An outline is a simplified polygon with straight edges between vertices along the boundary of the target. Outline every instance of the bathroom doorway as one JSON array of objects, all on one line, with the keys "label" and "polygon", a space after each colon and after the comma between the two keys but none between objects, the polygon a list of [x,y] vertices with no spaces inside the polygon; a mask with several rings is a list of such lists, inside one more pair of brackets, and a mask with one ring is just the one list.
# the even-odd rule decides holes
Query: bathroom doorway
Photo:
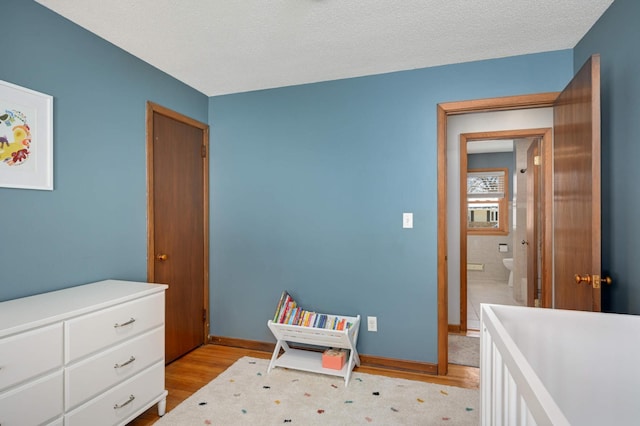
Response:
[{"label": "bathroom doorway", "polygon": [[460,133],[491,131],[496,129],[513,130],[531,128],[545,129],[553,126],[553,104],[559,93],[539,94],[456,102],[438,104],[438,206],[440,213],[438,217],[438,355],[438,374],[446,375],[448,371],[449,351],[448,339],[451,333],[460,333],[460,219],[460,172],[459,161]]},{"label": "bathroom doorway", "polygon": [[[448,333],[459,318],[455,305],[459,304],[460,248],[459,221],[446,219],[460,217],[459,194],[459,155],[455,155],[459,149],[459,134],[471,131],[490,130],[487,118],[497,114],[507,114],[511,120],[503,121],[505,128],[552,127],[566,145],[550,147],[550,130],[543,140],[542,157],[558,162],[558,155],[563,160],[588,159],[580,163],[587,168],[562,163],[560,180],[569,186],[558,187],[552,180],[552,165],[543,161],[545,185],[542,189],[544,218],[541,222],[544,250],[548,257],[541,259],[542,303],[549,307],[600,311],[601,307],[600,244],[601,239],[600,214],[600,66],[599,55],[593,55],[562,92],[547,93],[438,104],[438,204],[440,212],[438,216],[438,374],[446,375],[448,371]],[[545,124],[519,124],[522,118],[533,119],[540,111]],[[585,177],[584,184],[579,185],[579,192],[575,191],[575,177]],[[545,295],[545,285],[551,287],[551,277],[554,282],[553,294]],[[592,285],[577,286],[576,281],[589,283],[591,279]],[[586,243],[574,241],[576,234],[584,239]],[[561,216],[562,221],[552,217],[551,211]],[[576,223],[576,216],[590,220]],[[592,271],[585,275],[578,275],[580,271]],[[550,122],[547,113],[550,108],[552,112]],[[603,282],[610,283],[608,276]]]},{"label": "bathroom doorway", "polygon": [[492,303],[527,306],[552,306],[542,299],[551,294],[544,284],[550,281],[550,268],[545,268],[545,244],[550,244],[550,238],[545,236],[545,220],[550,219],[550,214],[544,209],[552,202],[544,196],[552,192],[543,190],[551,181],[551,129],[528,129],[524,130],[496,131],[460,134],[460,332],[470,334],[480,329],[480,303]]}]

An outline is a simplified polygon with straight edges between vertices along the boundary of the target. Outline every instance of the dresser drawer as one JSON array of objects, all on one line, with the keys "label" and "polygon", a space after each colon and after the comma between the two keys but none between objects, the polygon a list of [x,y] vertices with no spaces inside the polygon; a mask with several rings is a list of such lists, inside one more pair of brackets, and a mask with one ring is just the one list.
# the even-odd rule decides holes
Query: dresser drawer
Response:
[{"label": "dresser drawer", "polygon": [[0,426],[12,426],[37,425],[52,421],[63,414],[63,375],[61,370],[4,393],[0,394]]},{"label": "dresser drawer", "polygon": [[65,416],[65,426],[103,426],[121,424],[131,416],[149,405],[152,400],[159,397],[164,391],[164,362],[159,362],[151,367],[76,409]]},{"label": "dresser drawer", "polygon": [[65,362],[70,363],[106,347],[125,340],[152,328],[162,325],[164,321],[164,293],[159,293],[109,308],[65,322]]},{"label": "dresser drawer", "polygon": [[49,371],[62,366],[63,352],[62,341],[62,322],[50,326],[44,327],[9,337],[0,340],[0,392],[10,387]]},{"label": "dresser drawer", "polygon": [[65,406],[67,411],[118,383],[123,381],[159,361],[164,361],[164,330],[161,326],[151,331],[134,338],[68,367],[65,371]]}]

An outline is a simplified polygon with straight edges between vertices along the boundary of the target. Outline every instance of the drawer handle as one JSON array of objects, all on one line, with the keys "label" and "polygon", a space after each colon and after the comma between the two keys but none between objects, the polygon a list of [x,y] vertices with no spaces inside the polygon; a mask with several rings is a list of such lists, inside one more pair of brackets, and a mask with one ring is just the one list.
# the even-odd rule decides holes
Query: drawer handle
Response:
[{"label": "drawer handle", "polygon": [[128,365],[136,360],[137,359],[133,356],[131,356],[130,359],[122,364],[117,364],[117,362],[114,366],[115,369],[121,368]]},{"label": "drawer handle", "polygon": [[134,318],[131,318],[130,320],[124,323],[120,324],[116,323],[114,326],[114,328],[118,328],[126,326],[132,324],[136,321]]},{"label": "drawer handle", "polygon": [[121,404],[117,404],[117,403],[113,406],[114,410],[120,409],[126,406],[132,402],[134,401],[135,397],[134,395],[130,395],[129,399],[125,402]]}]

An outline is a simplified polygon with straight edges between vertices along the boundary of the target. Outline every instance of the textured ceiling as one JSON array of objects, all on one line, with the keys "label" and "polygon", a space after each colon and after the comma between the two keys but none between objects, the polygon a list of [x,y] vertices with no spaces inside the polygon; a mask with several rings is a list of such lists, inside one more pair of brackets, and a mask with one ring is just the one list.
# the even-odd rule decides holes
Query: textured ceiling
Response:
[{"label": "textured ceiling", "polygon": [[478,60],[572,48],[614,0],[134,0],[36,0],[43,5],[209,96],[345,78]]}]

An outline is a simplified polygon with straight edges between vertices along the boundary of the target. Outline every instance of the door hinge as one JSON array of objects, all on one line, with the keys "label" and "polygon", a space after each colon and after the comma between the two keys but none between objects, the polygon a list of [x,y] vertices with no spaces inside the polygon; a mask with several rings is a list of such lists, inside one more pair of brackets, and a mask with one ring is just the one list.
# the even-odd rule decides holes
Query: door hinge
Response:
[{"label": "door hinge", "polygon": [[541,157],[539,156],[534,156],[534,164],[535,166],[539,166],[541,163]]},{"label": "door hinge", "polygon": [[201,148],[201,154],[202,158],[206,158],[207,156],[207,152],[206,145],[202,145]]},{"label": "door hinge", "polygon": [[203,322],[206,322],[207,318],[207,311],[204,307],[203,310],[203,318],[202,316]]}]

